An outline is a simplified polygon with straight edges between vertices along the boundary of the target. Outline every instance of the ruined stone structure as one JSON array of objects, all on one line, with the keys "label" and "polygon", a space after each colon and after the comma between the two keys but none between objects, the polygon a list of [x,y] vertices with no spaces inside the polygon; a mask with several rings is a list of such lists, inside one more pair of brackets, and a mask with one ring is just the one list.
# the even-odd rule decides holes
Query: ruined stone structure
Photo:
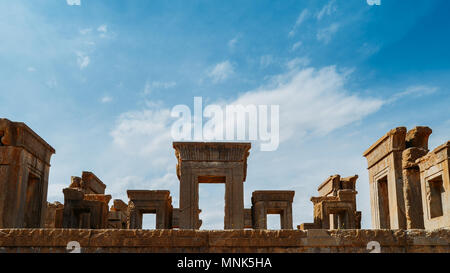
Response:
[{"label": "ruined stone structure", "polygon": [[280,225],[281,229],[293,229],[292,212],[292,204],[295,191],[255,191],[252,195],[252,220],[254,229],[267,229],[267,214],[280,214]]},{"label": "ruined stone structure", "polygon": [[421,189],[424,224],[425,229],[433,229],[445,227],[450,228],[450,140],[444,144],[438,147],[428,154],[420,158],[415,162],[419,165],[420,173],[420,185]]},{"label": "ruined stone structure", "polygon": [[433,131],[427,127],[415,127],[409,131],[404,127],[399,127],[390,131],[371,146],[364,154],[368,163],[371,197],[372,219],[373,227],[377,229],[413,229],[450,227],[450,210],[448,206],[449,174],[448,161],[449,163],[448,143],[437,148],[432,152],[428,154],[428,139]]},{"label": "ruined stone structure", "polygon": [[126,229],[128,226],[128,220],[129,216],[128,209],[128,205],[121,200],[119,199],[114,199],[108,215],[108,228],[121,229]]},{"label": "ruined stone structure", "polygon": [[225,214],[224,225],[225,229],[244,229],[244,207],[243,186],[246,176],[247,159],[251,145],[248,143],[210,143],[188,142],[174,142],[173,145],[178,162],[177,167],[177,174],[180,181],[180,204],[178,218],[179,227],[183,229],[195,229],[199,228],[199,220],[198,195],[199,183],[225,183]]},{"label": "ruined stone structure", "polygon": [[108,204],[112,196],[104,194],[106,186],[101,180],[92,173],[88,172],[83,172],[81,177],[72,177],[72,182],[68,188],[63,189],[64,197],[63,228],[106,228],[108,225],[108,214],[109,208]]},{"label": "ruined stone structure", "polygon": [[128,211],[129,217],[128,228],[133,229],[142,229],[142,224],[143,214],[148,213],[156,214],[156,229],[168,229],[172,228],[172,213],[173,209],[171,196],[169,191],[165,190],[158,190],[154,191],[146,190],[128,190],[127,193],[129,198]]},{"label": "ruined stone structure", "polygon": [[47,203],[47,209],[45,223],[45,228],[62,228],[64,205],[57,201],[53,203]]},{"label": "ruined stone structure", "polygon": [[0,119],[0,228],[37,228],[44,227],[47,203],[47,194],[48,180],[50,165],[50,159],[55,150],[24,123],[16,122],[12,122],[6,119]]},{"label": "ruined stone structure", "polygon": [[[417,127],[409,131],[402,127],[391,130],[364,153],[368,163],[373,223],[375,230],[360,230],[361,214],[356,207],[356,187],[357,175],[343,178],[338,175],[331,176],[318,187],[319,196],[310,198],[314,205],[314,223],[306,223],[299,225],[297,230],[293,230],[292,209],[294,191],[269,190],[252,192],[252,208],[244,208],[244,186],[250,143],[220,143],[174,142],[173,146],[177,160],[176,170],[180,185],[179,208],[173,208],[170,192],[166,190],[128,190],[128,204],[116,198],[112,206],[108,206],[111,196],[105,194],[106,185],[91,172],[83,172],[81,177],[72,177],[70,187],[63,189],[64,203],[47,203],[47,189],[51,155],[55,153],[54,149],[24,124],[0,118],[0,252],[65,252],[69,241],[79,241],[83,252],[305,252],[368,252],[368,242],[380,242],[382,252],[450,252],[450,212],[449,203],[450,181],[450,141],[429,152],[427,142],[432,130],[427,127]],[[198,190],[200,183],[225,183],[225,214],[223,231],[198,231],[201,225]],[[156,213],[156,230],[142,230],[142,218],[145,213]],[[279,214],[281,230],[267,231],[267,214]]]},{"label": "ruined stone structure", "polygon": [[312,197],[311,200],[314,206],[314,223],[304,223],[298,226],[298,229],[304,230],[313,229],[361,229],[361,212],[356,210],[356,181],[359,176],[355,175],[350,177],[342,178],[338,175],[332,175],[318,187],[319,197]]}]

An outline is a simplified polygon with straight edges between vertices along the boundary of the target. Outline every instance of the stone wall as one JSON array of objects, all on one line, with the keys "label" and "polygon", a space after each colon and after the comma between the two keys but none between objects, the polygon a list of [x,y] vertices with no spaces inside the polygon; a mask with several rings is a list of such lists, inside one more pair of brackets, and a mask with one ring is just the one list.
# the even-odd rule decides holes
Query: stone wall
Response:
[{"label": "stone wall", "polygon": [[11,252],[15,253],[20,252],[68,252],[67,247],[68,242],[73,241],[79,242],[82,253],[97,252],[103,253],[112,252],[129,252],[133,253],[154,252],[165,253],[169,252],[188,253],[208,252],[215,253],[291,253],[301,252],[328,253],[348,252],[353,253],[368,253],[367,244],[372,241],[379,242],[382,253],[428,252],[441,253],[450,253],[450,229],[444,229],[432,231],[416,230],[312,230],[305,231],[297,230],[241,230],[209,231],[187,230],[125,230],[103,229],[98,230],[82,229],[0,229],[0,253]]}]

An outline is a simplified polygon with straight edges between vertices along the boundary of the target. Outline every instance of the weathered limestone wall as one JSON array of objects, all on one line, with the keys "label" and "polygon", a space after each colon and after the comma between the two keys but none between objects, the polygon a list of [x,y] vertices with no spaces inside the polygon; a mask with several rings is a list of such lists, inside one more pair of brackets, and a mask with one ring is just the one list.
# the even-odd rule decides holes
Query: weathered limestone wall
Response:
[{"label": "weathered limestone wall", "polygon": [[0,253],[11,252],[68,252],[66,248],[69,241],[76,241],[80,243],[82,253],[97,252],[105,253],[110,252],[129,252],[133,253],[152,252],[165,253],[169,252],[188,253],[208,252],[215,253],[275,253],[318,252],[326,253],[351,252],[366,253],[371,251],[367,249],[368,243],[372,241],[379,242],[382,253],[426,252],[441,253],[450,253],[450,229],[444,229],[432,231],[416,230],[312,230],[305,231],[297,230],[281,230],[277,231],[259,230],[235,230],[213,231],[183,230],[128,230],[106,229],[97,230],[81,229],[0,229]]}]

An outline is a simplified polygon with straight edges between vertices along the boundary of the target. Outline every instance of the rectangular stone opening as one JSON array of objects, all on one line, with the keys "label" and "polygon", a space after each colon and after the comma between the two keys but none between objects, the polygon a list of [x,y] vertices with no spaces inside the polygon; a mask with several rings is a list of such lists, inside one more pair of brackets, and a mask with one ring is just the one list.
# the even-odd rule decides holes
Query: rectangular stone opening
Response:
[{"label": "rectangular stone opening", "polygon": [[36,228],[40,227],[41,214],[42,204],[42,185],[40,177],[31,173],[29,173],[26,191],[26,196],[24,214],[24,224],[25,228]]},{"label": "rectangular stone opening", "polygon": [[205,230],[211,230],[224,229],[225,223],[225,184],[199,184],[199,208],[201,211],[199,218],[201,219],[202,223],[200,229]]},{"label": "rectangular stone opening", "polygon": [[156,211],[153,213],[147,213],[147,212],[142,214],[142,229],[156,229]]},{"label": "rectangular stone opening", "polygon": [[281,228],[281,218],[280,214],[267,214],[267,229],[272,230],[280,230]]},{"label": "rectangular stone opening", "polygon": [[347,229],[348,227],[347,222],[348,224],[348,216],[346,211],[339,211],[329,215],[330,217],[330,229]]},{"label": "rectangular stone opening", "polygon": [[383,229],[390,229],[390,220],[389,201],[388,182],[388,178],[389,177],[385,176],[384,177],[380,179],[377,181],[378,193],[379,218],[380,222],[380,228]]},{"label": "rectangular stone opening", "polygon": [[428,197],[430,216],[432,218],[443,216],[443,204],[442,202],[444,193],[443,182],[442,176],[441,175],[429,181],[428,182],[429,190]]}]

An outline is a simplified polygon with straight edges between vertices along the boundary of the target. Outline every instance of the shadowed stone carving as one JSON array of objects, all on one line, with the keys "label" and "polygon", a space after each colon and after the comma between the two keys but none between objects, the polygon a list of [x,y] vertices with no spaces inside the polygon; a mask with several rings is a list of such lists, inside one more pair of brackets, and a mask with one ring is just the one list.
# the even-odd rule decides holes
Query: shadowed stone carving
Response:
[{"label": "shadowed stone carving", "polygon": [[142,221],[144,213],[152,213],[156,214],[156,229],[168,229],[172,228],[172,215],[173,211],[172,204],[172,199],[168,190],[158,190],[154,191],[148,190],[128,190],[127,193],[129,198],[128,211],[129,216],[128,227],[130,229],[142,229]]},{"label": "shadowed stone carving", "polygon": [[20,122],[13,122],[7,119],[0,119],[0,228],[39,228],[44,227],[47,207],[47,196],[48,180],[50,165],[50,159],[55,150],[25,124]]},{"label": "shadowed stone carving", "polygon": [[199,206],[198,193],[199,183],[225,183],[225,214],[224,225],[225,229],[244,229],[244,209],[243,186],[246,176],[247,159],[251,145],[250,143],[225,143],[183,142],[174,142],[173,145],[178,162],[177,165],[177,174],[180,181],[180,205],[178,215],[178,224],[181,229],[198,229],[201,224],[199,217]]}]

